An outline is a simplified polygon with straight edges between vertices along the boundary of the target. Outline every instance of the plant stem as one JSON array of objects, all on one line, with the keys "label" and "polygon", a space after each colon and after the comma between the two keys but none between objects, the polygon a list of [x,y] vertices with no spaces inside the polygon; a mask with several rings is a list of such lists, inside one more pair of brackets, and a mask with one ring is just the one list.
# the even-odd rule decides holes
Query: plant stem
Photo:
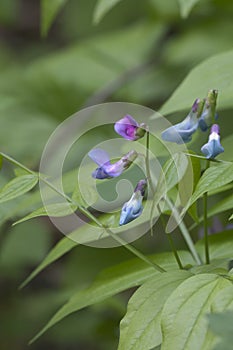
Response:
[{"label": "plant stem", "polygon": [[[205,192],[203,195],[203,208],[204,226],[204,234],[205,250],[205,254],[206,264],[209,264],[210,262],[209,250],[208,233],[208,221],[207,217],[208,213],[208,192]],[[209,160],[206,161],[206,166],[205,170],[207,170],[208,169],[210,164]]]},{"label": "plant stem", "polygon": [[172,251],[174,255],[178,265],[180,269],[183,269],[183,266],[177,251],[175,245],[171,234],[169,232],[167,235],[170,245]]},{"label": "plant stem", "polygon": [[179,222],[180,221],[180,217],[178,212],[177,211],[177,210],[170,200],[168,199],[170,198],[166,198],[166,201],[167,203],[174,215],[174,217],[179,227],[185,241],[193,257],[198,265],[201,265],[202,263],[199,256],[197,252],[194,244],[187,228],[183,221]]},{"label": "plant stem", "polygon": [[149,143],[150,141],[149,137],[150,135],[148,130],[146,133],[146,157],[145,161],[146,165],[146,170],[148,182],[152,192],[154,195],[155,190],[151,177],[150,169],[149,158]]},{"label": "plant stem", "polygon": [[[38,174],[40,180],[45,184],[52,189],[58,194],[68,201],[70,203],[76,205],[81,212],[88,218],[96,223],[98,227],[102,228],[116,241],[122,245],[128,250],[143,261],[154,268],[155,269],[160,272],[165,272],[167,271],[155,263],[134,247],[129,244],[126,242],[121,238],[113,233],[109,228],[104,225],[93,215],[87,209],[82,206],[81,206],[71,198],[64,193],[62,192],[58,189],[51,183],[42,176],[43,175]],[[13,164],[16,165],[31,174],[36,174],[36,173],[6,154],[0,152],[0,155],[7,160]]]},{"label": "plant stem", "polygon": [[[167,235],[171,249],[173,253],[178,265],[180,269],[183,269],[183,266],[177,250],[174,243],[172,236],[170,233],[165,234]],[[162,216],[162,212],[158,204],[158,210],[160,215],[160,219],[163,227],[165,231],[166,224]]]}]

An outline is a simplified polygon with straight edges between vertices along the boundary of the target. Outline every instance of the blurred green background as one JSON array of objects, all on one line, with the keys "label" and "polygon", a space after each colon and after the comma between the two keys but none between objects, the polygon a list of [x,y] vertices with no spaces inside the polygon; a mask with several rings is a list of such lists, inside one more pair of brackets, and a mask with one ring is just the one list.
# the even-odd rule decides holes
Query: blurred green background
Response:
[{"label": "blurred green background", "polygon": [[[0,147],[2,151],[12,156],[33,169],[37,169],[42,151],[50,134],[60,122],[84,107],[108,101],[121,101],[137,103],[158,110],[191,69],[205,58],[232,48],[233,19],[233,4],[231,0],[203,0],[196,4],[188,18],[181,18],[178,0],[122,0],[106,14],[99,24],[93,24],[93,15],[97,0],[69,0],[60,11],[47,36],[42,38],[40,34],[40,0],[0,0]],[[73,291],[85,287],[100,270],[131,257],[123,248],[111,249],[99,249],[79,247],[45,270],[23,290],[17,291],[19,285],[44,257],[49,250],[62,236],[45,217],[13,227],[11,225],[15,218],[26,212],[17,210],[18,200],[0,206],[1,231],[0,236],[1,249],[0,254],[0,304],[1,311],[0,350],[22,350],[27,348],[28,341],[51,316],[69,297]],[[95,350],[116,349],[118,338],[118,326],[125,310],[130,291],[99,305],[69,316],[32,345],[30,349]],[[145,236],[134,244],[147,253],[168,249],[158,223],[158,237]],[[221,114],[221,129],[225,136],[230,133],[227,120],[231,113],[225,109]],[[13,176],[12,166],[4,164],[0,179],[0,186]],[[186,115],[182,113],[169,116],[172,122],[178,121]],[[39,203],[32,203],[31,210],[36,209]]]}]

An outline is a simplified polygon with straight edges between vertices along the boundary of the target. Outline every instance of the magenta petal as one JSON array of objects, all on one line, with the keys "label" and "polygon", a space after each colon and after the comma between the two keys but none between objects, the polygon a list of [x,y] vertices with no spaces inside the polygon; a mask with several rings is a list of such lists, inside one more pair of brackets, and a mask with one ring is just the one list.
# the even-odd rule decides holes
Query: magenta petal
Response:
[{"label": "magenta petal", "polygon": [[134,140],[138,138],[138,137],[135,136],[137,130],[139,126],[139,125],[135,119],[129,115],[127,115],[121,119],[117,122],[115,123],[114,128],[117,133],[123,137],[128,140]]},{"label": "magenta petal", "polygon": [[109,154],[105,151],[106,150],[96,148],[96,149],[91,150],[88,154],[91,159],[97,164],[100,166],[101,166],[105,164],[110,164]]}]

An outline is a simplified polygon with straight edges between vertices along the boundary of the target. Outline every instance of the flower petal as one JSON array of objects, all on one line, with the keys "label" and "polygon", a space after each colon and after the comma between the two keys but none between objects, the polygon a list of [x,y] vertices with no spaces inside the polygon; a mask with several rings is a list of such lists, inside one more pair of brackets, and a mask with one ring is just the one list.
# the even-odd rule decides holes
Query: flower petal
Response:
[{"label": "flower petal", "polygon": [[138,130],[139,125],[135,119],[131,116],[129,115],[127,115],[115,123],[114,128],[116,132],[117,133],[121,136],[128,140],[135,140],[139,138],[140,137],[136,135],[137,128]]},{"label": "flower petal", "polygon": [[109,155],[105,150],[98,148],[91,150],[88,154],[91,159],[97,164],[100,166],[110,163]]}]

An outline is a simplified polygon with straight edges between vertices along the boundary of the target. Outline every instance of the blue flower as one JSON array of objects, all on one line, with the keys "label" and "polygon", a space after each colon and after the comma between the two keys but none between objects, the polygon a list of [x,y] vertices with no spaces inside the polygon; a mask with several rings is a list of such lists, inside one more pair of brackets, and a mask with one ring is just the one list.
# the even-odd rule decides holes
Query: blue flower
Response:
[{"label": "blue flower", "polygon": [[218,118],[218,116],[216,112],[215,114],[216,103],[218,92],[217,90],[210,90],[206,99],[205,102],[203,111],[200,117],[198,122],[199,126],[200,129],[205,132]]},{"label": "blue flower", "polygon": [[97,164],[100,166],[92,173],[92,177],[98,179],[102,179],[111,178],[115,177],[120,176],[123,171],[128,168],[137,157],[137,152],[133,150],[129,152],[125,155],[118,161],[112,164],[109,157],[108,153],[104,150],[100,149],[92,149],[88,154],[91,159]]},{"label": "blue flower", "polygon": [[220,132],[219,126],[216,124],[215,124],[211,127],[211,131],[209,137],[208,143],[202,146],[201,150],[204,155],[205,155],[207,159],[214,158],[221,153],[224,152],[224,148],[222,146],[220,142],[220,135],[219,130]]},{"label": "blue flower", "polygon": [[147,186],[147,181],[145,180],[140,180],[137,185],[132,196],[131,196],[130,200],[123,205],[120,218],[119,225],[124,225],[134,220],[140,216],[143,210],[142,202]]},{"label": "blue flower", "polygon": [[147,127],[144,123],[140,124],[131,116],[127,115],[115,123],[114,128],[117,133],[124,138],[128,140],[134,141],[144,136]]},{"label": "blue flower", "polygon": [[162,132],[161,136],[164,141],[173,142],[177,143],[178,144],[186,143],[191,141],[193,133],[197,130],[198,126],[198,118],[202,111],[203,107],[204,101],[199,99],[196,99],[193,105],[191,110],[187,116],[182,122],[172,126]]}]

